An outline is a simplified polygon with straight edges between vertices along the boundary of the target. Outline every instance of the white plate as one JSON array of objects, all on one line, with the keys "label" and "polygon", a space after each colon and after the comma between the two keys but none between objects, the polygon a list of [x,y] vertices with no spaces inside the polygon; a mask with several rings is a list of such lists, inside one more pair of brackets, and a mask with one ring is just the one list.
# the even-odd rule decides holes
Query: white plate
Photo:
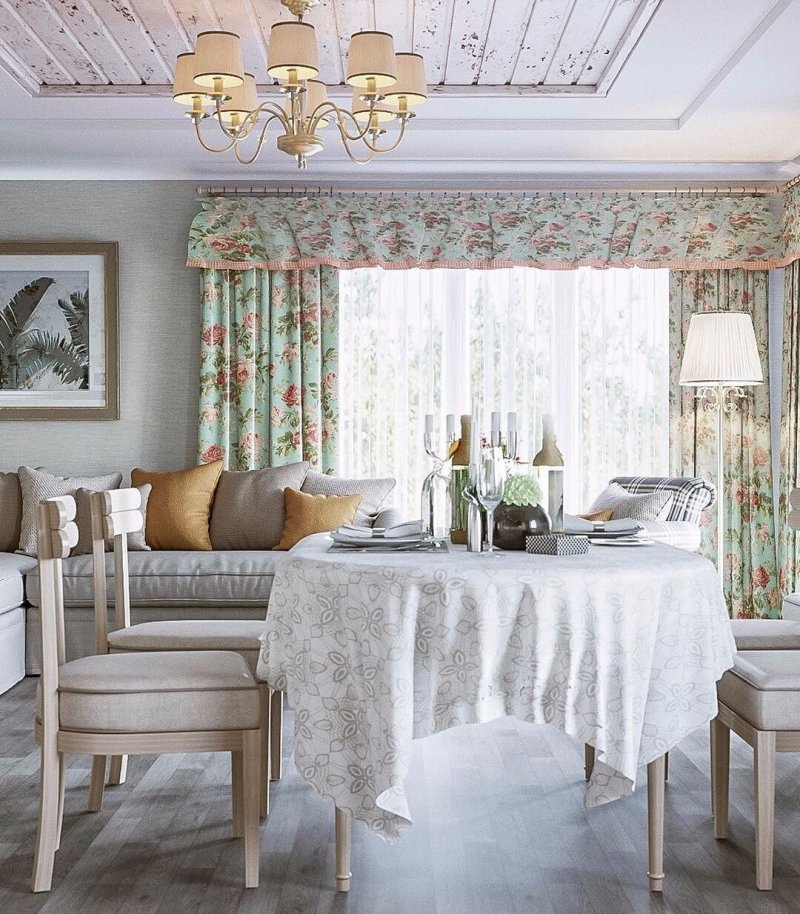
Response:
[{"label": "white plate", "polygon": [[606,546],[625,547],[627,546],[634,547],[655,545],[655,541],[646,539],[602,539],[592,540],[590,537],[590,541],[593,545]]}]

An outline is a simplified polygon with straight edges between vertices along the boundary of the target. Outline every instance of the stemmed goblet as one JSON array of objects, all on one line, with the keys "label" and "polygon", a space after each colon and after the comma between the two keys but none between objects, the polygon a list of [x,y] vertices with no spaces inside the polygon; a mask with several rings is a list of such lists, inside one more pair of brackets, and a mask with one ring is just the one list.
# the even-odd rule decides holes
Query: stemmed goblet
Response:
[{"label": "stemmed goblet", "polygon": [[477,489],[478,499],[486,511],[487,517],[487,556],[497,556],[493,546],[494,524],[494,513],[503,498],[506,474],[506,462],[500,448],[486,447],[481,452],[478,470]]}]

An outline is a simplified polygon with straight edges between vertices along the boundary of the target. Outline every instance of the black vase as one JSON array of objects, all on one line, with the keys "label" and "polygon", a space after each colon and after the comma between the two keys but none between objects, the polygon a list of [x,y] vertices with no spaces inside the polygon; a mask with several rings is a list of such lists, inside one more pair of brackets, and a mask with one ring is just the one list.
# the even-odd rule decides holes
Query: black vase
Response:
[{"label": "black vase", "polygon": [[494,545],[500,548],[510,550],[524,550],[526,546],[525,539],[527,535],[542,535],[551,533],[551,522],[548,514],[539,504],[523,506],[501,503],[494,512]]}]

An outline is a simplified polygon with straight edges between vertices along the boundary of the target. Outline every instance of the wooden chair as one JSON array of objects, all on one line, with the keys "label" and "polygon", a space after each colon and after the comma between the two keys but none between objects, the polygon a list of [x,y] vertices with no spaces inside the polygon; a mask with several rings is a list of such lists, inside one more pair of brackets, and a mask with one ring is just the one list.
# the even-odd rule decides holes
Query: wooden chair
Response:
[{"label": "wooden chair", "polygon": [[[77,541],[74,498],[67,496],[40,503],[38,510],[38,549],[42,642],[42,673],[38,692],[35,731],[41,750],[40,814],[32,879],[33,892],[48,891],[51,887],[55,853],[59,846],[64,806],[64,755],[69,752],[104,757],[108,755],[226,751],[231,753],[234,835],[244,837],[245,886],[256,887],[259,879],[259,841],[260,705],[258,688],[244,660],[234,652],[176,652],[100,655],[65,662],[62,562]],[[110,492],[108,528],[117,542],[141,527],[141,512],[127,509],[128,496]]]},{"label": "wooden chair", "polygon": [[[241,654],[254,676],[261,644],[259,638],[264,629],[264,623],[256,620],[203,620],[157,621],[131,625],[130,589],[129,585],[127,539],[123,536],[114,536],[114,591],[115,631],[108,632],[108,599],[106,561],[106,541],[112,536],[109,520],[114,510],[139,511],[142,496],[136,488],[95,493],[91,496],[96,647],[98,655],[112,652],[229,650]],[[269,813],[269,779],[279,779],[281,772],[282,693],[274,692],[263,682],[259,686],[261,694],[261,766],[260,809],[262,818]],[[102,799],[102,785],[105,779],[106,759],[98,755],[93,762],[89,809],[97,810]],[[123,784],[126,776],[126,757],[112,756],[108,784]]]},{"label": "wooden chair", "polygon": [[759,889],[771,890],[773,879],[774,806],[776,752],[800,752],[800,652],[796,650],[748,650],[736,655],[733,669],[726,672],[718,684],[719,715],[711,722],[711,770],[712,808],[715,839],[728,838],[730,735],[731,729],[754,748],[755,824],[755,858],[756,884]]}]

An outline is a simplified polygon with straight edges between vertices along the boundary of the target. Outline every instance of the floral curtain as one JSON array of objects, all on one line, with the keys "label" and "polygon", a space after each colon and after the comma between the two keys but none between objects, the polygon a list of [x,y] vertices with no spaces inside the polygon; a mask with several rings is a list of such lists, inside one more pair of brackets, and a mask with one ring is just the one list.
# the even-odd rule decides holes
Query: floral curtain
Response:
[{"label": "floral curtain", "polygon": [[241,470],[284,464],[307,459],[324,472],[334,465],[338,417],[337,396],[338,279],[335,270],[325,267],[305,270],[269,271],[254,269],[242,271],[202,270],[202,302],[199,449],[201,463],[223,458],[227,468]]},{"label": "floral curtain", "polygon": [[789,493],[800,485],[800,389],[800,262],[796,261],[786,268],[784,280],[784,315],[782,361],[782,392],[779,509],[777,516],[781,587],[784,594],[796,592],[798,585],[797,575],[800,570],[800,535],[787,526],[788,500]]},{"label": "floral curtain", "polygon": [[[691,314],[700,310],[742,310],[752,315],[764,374],[764,384],[746,389],[749,397],[735,413],[724,420],[724,476],[721,497],[724,505],[723,555],[724,589],[733,618],[778,617],[781,608],[772,491],[768,342],[767,272],[757,271],[730,270],[670,273],[670,363],[671,469],[677,475],[697,475],[716,483],[717,413],[703,410],[695,398],[695,389],[679,387],[680,367]],[[703,552],[713,560],[716,554],[716,505],[704,517]]]},{"label": "floral curtain", "polygon": [[553,269],[619,266],[669,267],[683,269],[769,268],[784,265],[786,249],[784,219],[775,198],[756,196],[692,196],[625,194],[540,194],[524,195],[380,195],[351,195],[256,198],[216,198],[205,201],[190,230],[188,265],[202,268],[239,269],[303,269],[324,264],[344,269],[373,266],[395,269],[414,267],[469,268],[535,267]]}]

